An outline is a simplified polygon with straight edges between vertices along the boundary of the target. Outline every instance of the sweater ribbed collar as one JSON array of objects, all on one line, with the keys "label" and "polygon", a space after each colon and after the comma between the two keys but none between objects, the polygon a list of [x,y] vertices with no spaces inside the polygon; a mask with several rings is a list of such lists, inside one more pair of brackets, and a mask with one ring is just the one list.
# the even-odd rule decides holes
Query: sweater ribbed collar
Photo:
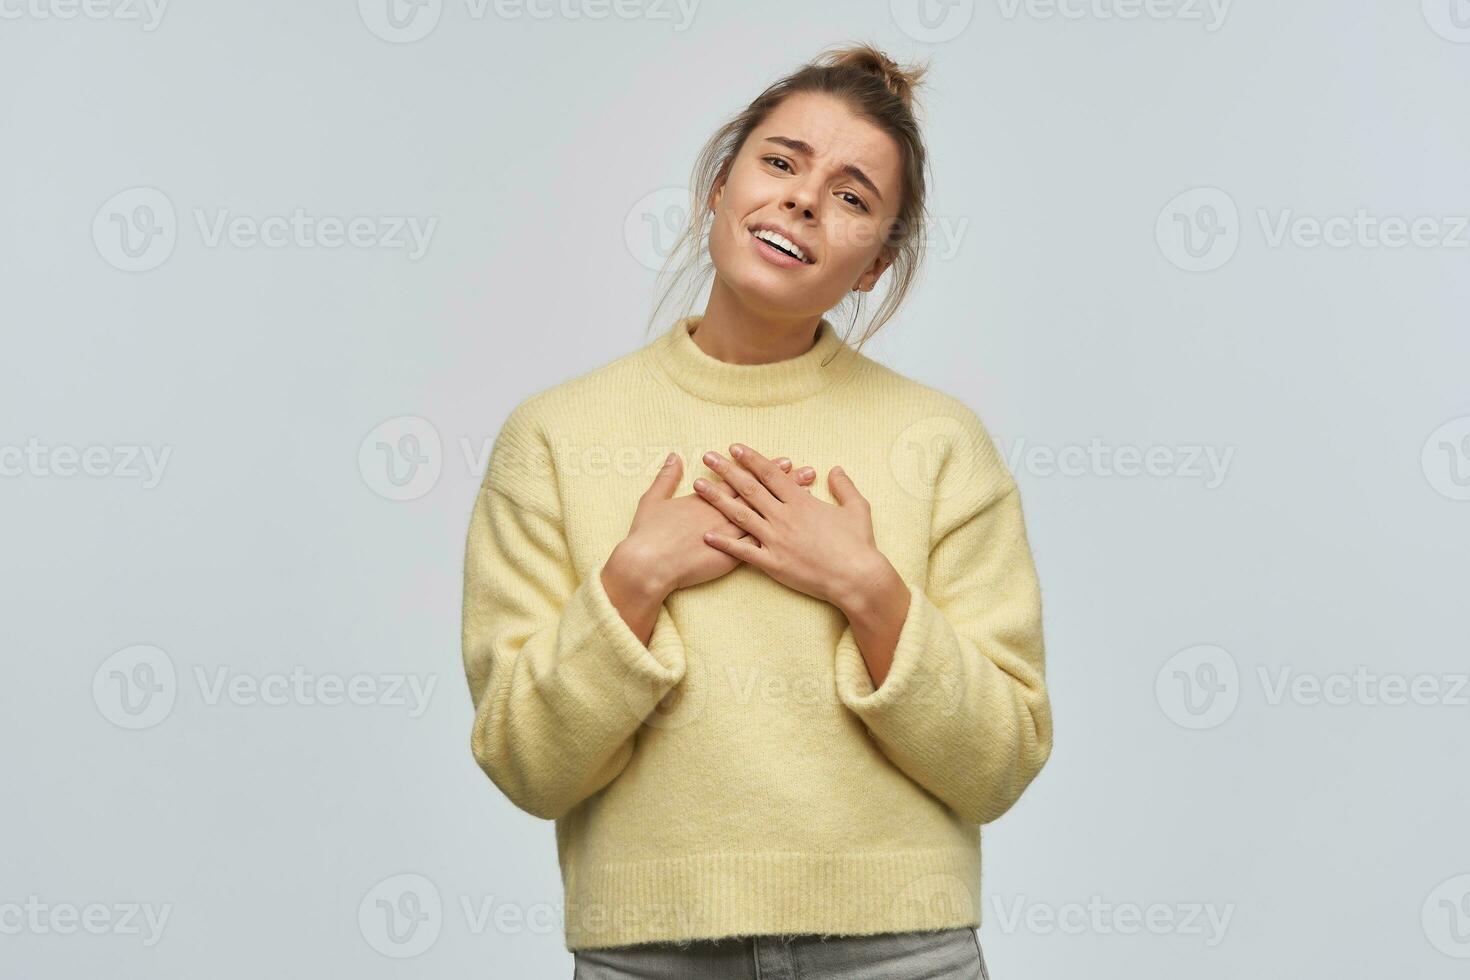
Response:
[{"label": "sweater ribbed collar", "polygon": [[690,332],[703,319],[701,314],[681,318],[651,346],[654,359],[671,380],[696,397],[707,401],[730,405],[765,406],[790,403],[816,395],[849,373],[858,359],[857,353],[847,346],[826,318],[820,320],[817,339],[810,349],[792,358],[761,364],[735,364],[720,360],[706,353],[695,342]]}]

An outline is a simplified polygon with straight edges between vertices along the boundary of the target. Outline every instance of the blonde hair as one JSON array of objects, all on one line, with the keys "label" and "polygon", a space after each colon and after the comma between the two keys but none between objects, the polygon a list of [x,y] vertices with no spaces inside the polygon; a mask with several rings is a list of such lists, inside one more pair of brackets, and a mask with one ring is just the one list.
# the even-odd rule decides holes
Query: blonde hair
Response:
[{"label": "blonde hair", "polygon": [[[696,161],[690,185],[689,217],[659,275],[671,277],[650,317],[649,330],[659,319],[658,315],[680,280],[689,280],[684,305],[687,311],[693,296],[714,271],[708,256],[708,236],[712,215],[709,205],[715,186],[728,176],[735,158],[750,134],[789,96],[803,92],[818,92],[836,97],[893,138],[899,146],[902,159],[902,194],[898,215],[884,232],[883,245],[893,253],[889,283],[884,299],[858,343],[858,348],[893,316],[915,280],[923,255],[928,164],[926,151],[915,114],[915,90],[927,72],[928,65],[901,67],[869,43],[829,48],[803,66],[766,88],[760,95],[707,139]],[[851,300],[854,324],[863,309],[865,293],[850,291],[837,308]]]}]

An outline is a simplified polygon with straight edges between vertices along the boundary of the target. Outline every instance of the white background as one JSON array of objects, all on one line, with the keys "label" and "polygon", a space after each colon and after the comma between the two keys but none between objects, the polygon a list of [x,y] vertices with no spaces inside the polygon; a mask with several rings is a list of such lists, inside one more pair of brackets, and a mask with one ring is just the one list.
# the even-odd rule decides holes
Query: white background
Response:
[{"label": "white background", "polygon": [[[458,635],[463,537],[488,445],[515,403],[643,344],[664,222],[704,138],[768,84],[829,44],[871,39],[899,61],[934,60],[922,97],[934,173],[930,261],[910,301],[865,352],[972,405],[1013,463],[1042,580],[1056,733],[1052,761],[1015,809],[986,829],[983,943],[995,978],[1461,977],[1470,953],[1466,556],[1470,554],[1469,195],[1470,3],[1444,2],[1022,2],[901,3],[502,4],[436,0],[388,21],[385,1],[166,5],[0,0],[0,311],[5,351],[0,413],[5,805],[0,808],[0,959],[12,977],[569,977],[552,827],[513,808],[473,764]],[[420,916],[416,932],[390,933],[380,901]],[[359,239],[332,247],[332,223],[354,220]],[[1154,468],[1127,475],[1128,453],[1153,451]],[[362,703],[322,703],[355,684]]]}]

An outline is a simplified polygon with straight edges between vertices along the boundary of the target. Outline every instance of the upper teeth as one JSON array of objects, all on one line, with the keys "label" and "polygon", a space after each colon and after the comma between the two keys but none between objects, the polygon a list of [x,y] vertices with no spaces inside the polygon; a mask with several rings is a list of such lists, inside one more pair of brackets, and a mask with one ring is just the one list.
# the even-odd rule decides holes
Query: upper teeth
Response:
[{"label": "upper teeth", "polygon": [[778,233],[765,229],[760,229],[754,232],[755,236],[772,243],[793,253],[804,262],[809,261],[804,251],[793,242]]}]

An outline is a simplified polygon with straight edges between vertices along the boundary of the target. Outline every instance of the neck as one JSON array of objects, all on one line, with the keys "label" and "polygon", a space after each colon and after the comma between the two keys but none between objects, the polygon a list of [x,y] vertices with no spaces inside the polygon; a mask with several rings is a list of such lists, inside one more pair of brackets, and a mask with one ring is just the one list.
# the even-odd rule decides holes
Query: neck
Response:
[{"label": "neck", "polygon": [[[852,375],[862,356],[846,346],[828,320],[819,317],[815,341],[803,340],[804,350],[789,357],[745,363],[728,361],[709,354],[695,340],[706,335],[706,326],[700,314],[681,317],[648,350],[658,370],[681,389],[702,402],[736,406],[771,406],[788,404],[810,398]],[[762,345],[757,354],[768,355],[774,348]]]},{"label": "neck", "polygon": [[742,302],[716,278],[705,311],[692,335],[695,344],[708,355],[726,363],[744,365],[765,364],[794,358],[811,349],[817,338],[821,315],[804,313],[788,315],[774,314],[754,310]]}]

